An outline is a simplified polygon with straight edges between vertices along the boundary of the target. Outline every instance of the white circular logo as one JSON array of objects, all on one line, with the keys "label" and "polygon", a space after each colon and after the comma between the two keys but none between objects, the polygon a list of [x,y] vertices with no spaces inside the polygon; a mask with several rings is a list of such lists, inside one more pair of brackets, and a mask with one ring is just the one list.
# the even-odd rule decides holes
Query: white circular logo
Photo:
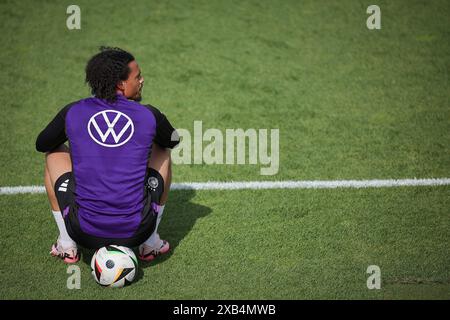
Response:
[{"label": "white circular logo", "polygon": [[[115,110],[104,110],[93,115],[90,119],[87,127],[89,135],[96,143],[105,147],[118,147],[128,142],[133,135],[134,131],[134,125],[130,117],[123,113]],[[92,126],[97,134],[97,138],[93,133]],[[125,136],[125,132],[129,132],[127,136]],[[109,116],[113,119],[111,123]],[[111,135],[112,139],[108,137]],[[121,120],[125,118],[125,121]],[[116,130],[119,131],[117,134]]]},{"label": "white circular logo", "polygon": [[148,180],[148,185],[149,185],[151,189],[155,190],[158,186],[159,182],[158,184],[158,179],[155,177],[149,177]]}]

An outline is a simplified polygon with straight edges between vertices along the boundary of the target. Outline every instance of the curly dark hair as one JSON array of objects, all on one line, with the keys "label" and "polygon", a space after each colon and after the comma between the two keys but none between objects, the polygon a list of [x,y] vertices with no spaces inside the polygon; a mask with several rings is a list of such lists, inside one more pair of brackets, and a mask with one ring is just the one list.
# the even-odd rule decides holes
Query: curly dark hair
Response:
[{"label": "curly dark hair", "polygon": [[100,47],[100,52],[93,56],[88,62],[86,68],[86,77],[85,81],[90,85],[92,94],[98,98],[105,99],[110,102],[114,102],[116,99],[116,87],[119,81],[128,79],[130,71],[128,63],[136,59],[128,52],[116,47]]}]

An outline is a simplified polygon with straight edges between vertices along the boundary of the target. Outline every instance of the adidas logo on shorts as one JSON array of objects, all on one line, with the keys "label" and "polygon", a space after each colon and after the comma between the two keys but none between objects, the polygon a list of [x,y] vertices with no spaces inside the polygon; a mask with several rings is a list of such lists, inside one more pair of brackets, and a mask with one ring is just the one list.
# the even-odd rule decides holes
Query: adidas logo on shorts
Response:
[{"label": "adidas logo on shorts", "polygon": [[67,191],[67,187],[68,185],[69,179],[66,179],[60,186],[58,189],[58,191],[66,192]]}]

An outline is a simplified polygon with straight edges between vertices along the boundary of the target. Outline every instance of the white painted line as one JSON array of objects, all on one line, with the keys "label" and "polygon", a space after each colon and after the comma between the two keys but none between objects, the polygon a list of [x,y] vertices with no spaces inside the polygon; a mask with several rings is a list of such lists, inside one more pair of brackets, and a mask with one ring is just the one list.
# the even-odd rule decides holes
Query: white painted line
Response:
[{"label": "white painted line", "polygon": [[[450,178],[437,178],[435,179],[400,179],[396,180],[392,179],[386,180],[340,180],[322,181],[318,180],[310,181],[270,181],[226,182],[197,182],[175,183],[171,186],[171,190],[231,190],[254,189],[322,189],[345,188],[374,188],[391,187],[414,186],[437,186],[450,185]],[[42,186],[18,186],[14,187],[0,187],[0,195],[17,194],[22,194],[45,193],[45,188]]]},{"label": "white painted line", "polygon": [[28,194],[28,193],[32,194],[41,193],[45,193],[45,187],[41,186],[17,186],[15,187],[0,187],[0,195],[24,194]]},{"label": "white painted line", "polygon": [[389,187],[412,186],[429,186],[450,185],[450,178],[442,178],[438,179],[410,179],[388,180],[350,180],[314,181],[261,181],[239,182],[216,182],[194,183],[184,183],[174,184],[170,189],[183,189],[206,190],[215,190],[234,189],[238,190],[243,189],[320,189],[343,188],[372,188]]}]

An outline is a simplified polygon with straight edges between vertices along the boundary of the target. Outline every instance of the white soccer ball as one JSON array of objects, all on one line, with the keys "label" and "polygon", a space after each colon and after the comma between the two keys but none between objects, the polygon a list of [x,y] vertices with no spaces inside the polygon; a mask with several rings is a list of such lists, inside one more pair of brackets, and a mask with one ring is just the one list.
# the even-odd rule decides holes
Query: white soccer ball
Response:
[{"label": "white soccer ball", "polygon": [[138,263],[135,254],[130,248],[114,245],[108,245],[110,246],[103,247],[97,250],[92,257],[91,264],[92,275],[96,281],[98,283],[103,286],[112,287],[122,287],[129,284],[134,280],[137,270]]}]

